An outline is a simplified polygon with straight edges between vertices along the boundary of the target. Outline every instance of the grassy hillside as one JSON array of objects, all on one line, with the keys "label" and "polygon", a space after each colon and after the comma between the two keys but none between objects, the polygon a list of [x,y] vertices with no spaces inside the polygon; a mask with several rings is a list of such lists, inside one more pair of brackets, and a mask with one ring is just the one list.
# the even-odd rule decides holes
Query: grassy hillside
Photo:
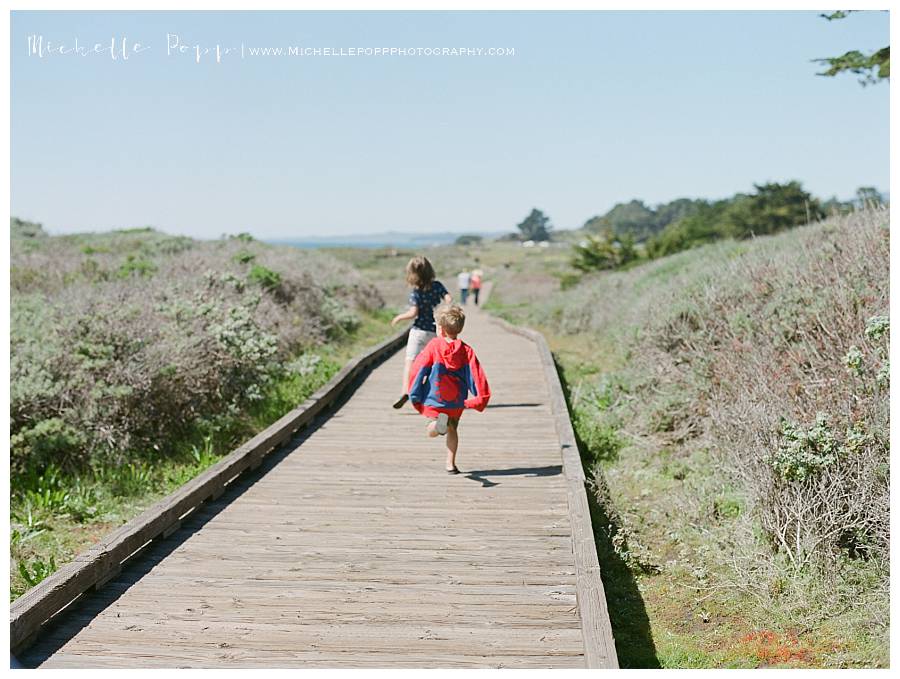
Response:
[{"label": "grassy hillside", "polygon": [[549,336],[566,381],[586,466],[593,469],[599,506],[599,542],[623,664],[677,666],[887,666],[888,658],[889,433],[888,428],[888,212],[873,210],[753,241],[727,241],[676,254],[624,272],[596,275],[565,291],[550,293],[520,284],[499,286],[491,307],[512,320],[537,326]]},{"label": "grassy hillside", "polygon": [[331,377],[351,355],[390,333],[380,294],[351,267],[326,254],[261,244],[245,236],[205,243],[145,229],[49,238],[37,225],[13,221],[11,248],[11,599],[16,597],[105,533],[188,480],[301,401]]},{"label": "grassy hillside", "polygon": [[[868,667],[888,664],[888,403],[888,216],[886,210],[870,210],[767,237],[705,245],[615,272],[583,275],[572,269],[570,244],[531,249],[503,242],[427,249],[441,280],[455,293],[455,273],[479,267],[496,286],[488,306],[495,313],[544,331],[558,360],[595,498],[595,531],[621,664],[627,667]],[[13,460],[42,460],[49,450],[79,472],[25,463],[13,478],[14,565],[14,592],[41,575],[51,554],[65,556],[195,473],[248,431],[265,424],[328,377],[353,345],[384,333],[388,311],[406,306],[403,267],[413,251],[341,249],[307,252],[269,247],[240,238],[202,244],[147,231],[52,240],[24,228],[13,250]],[[178,422],[161,451],[153,449],[140,422]],[[169,397],[194,410],[191,422],[164,417]],[[185,396],[180,370],[202,389]],[[198,356],[220,373],[197,374]],[[145,415],[128,407],[146,401],[157,409]],[[203,392],[204,384],[222,384],[233,390]]]},{"label": "grassy hillside", "polygon": [[[616,272],[581,276],[571,268],[569,245],[529,249],[508,243],[433,248],[425,251],[452,292],[457,270],[479,266],[496,285],[487,307],[512,321],[538,328],[548,337],[565,382],[584,461],[595,487],[597,542],[622,666],[635,667],[886,666],[888,662],[888,218],[886,210],[870,210],[772,236],[742,241],[723,240]],[[403,307],[407,294],[401,270],[412,252],[341,250],[333,253],[358,268],[378,287],[390,307]]]}]

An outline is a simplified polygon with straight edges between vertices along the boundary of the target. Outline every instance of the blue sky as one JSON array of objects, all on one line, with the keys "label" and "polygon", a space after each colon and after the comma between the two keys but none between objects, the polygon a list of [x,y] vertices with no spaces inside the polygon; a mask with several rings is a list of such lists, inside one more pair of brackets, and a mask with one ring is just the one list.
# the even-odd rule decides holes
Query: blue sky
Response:
[{"label": "blue sky", "polygon": [[[510,230],[536,205],[560,228],[574,228],[618,202],[640,197],[652,205],[678,197],[720,197],[751,189],[754,182],[798,179],[816,195],[848,197],[862,184],[889,190],[889,85],[861,87],[854,76],[818,78],[813,58],[882,47],[890,42],[888,14],[867,11],[830,24],[813,12],[158,12],[14,12],[11,24],[11,212],[58,233],[152,225],[165,231],[203,237],[247,231],[264,238],[402,231]],[[167,33],[187,44],[268,47],[514,47],[514,57],[226,57],[194,63],[192,55],[166,55]],[[27,55],[28,35],[71,46],[126,38],[151,48],[125,61],[102,55]]]}]

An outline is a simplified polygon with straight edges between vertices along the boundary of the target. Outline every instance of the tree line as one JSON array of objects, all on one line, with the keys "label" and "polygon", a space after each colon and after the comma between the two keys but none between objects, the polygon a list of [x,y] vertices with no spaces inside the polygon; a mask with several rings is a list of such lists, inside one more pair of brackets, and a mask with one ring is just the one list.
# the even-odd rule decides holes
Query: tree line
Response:
[{"label": "tree line", "polygon": [[885,198],[875,189],[869,186],[858,189],[854,200],[844,202],[834,198],[823,201],[806,191],[798,180],[789,182],[756,184],[752,193],[739,193],[729,198],[718,200],[689,199],[682,198],[650,208],[641,199],[618,204],[605,214],[589,219],[584,226],[585,238],[573,248],[572,266],[583,271],[618,268],[641,258],[653,259],[724,238],[742,239],[774,233],[819,220],[830,214],[846,213],[869,204],[882,204]]}]

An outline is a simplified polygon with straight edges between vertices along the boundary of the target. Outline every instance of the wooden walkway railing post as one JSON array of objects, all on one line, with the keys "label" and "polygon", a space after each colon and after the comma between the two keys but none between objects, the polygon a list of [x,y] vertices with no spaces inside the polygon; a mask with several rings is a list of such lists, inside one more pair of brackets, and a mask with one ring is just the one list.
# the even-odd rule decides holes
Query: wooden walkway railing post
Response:
[{"label": "wooden walkway railing post", "polygon": [[124,563],[134,558],[154,540],[168,536],[176,530],[184,518],[203,504],[219,497],[227,486],[245,471],[257,468],[266,456],[293,437],[296,432],[310,423],[358,377],[373,364],[391,355],[404,345],[409,329],[396,334],[350,362],[325,385],[304,402],[192,480],[81,554],[13,602],[10,609],[10,652],[17,655],[34,641],[42,626],[67,610],[88,592],[98,589],[120,573]]},{"label": "wooden walkway railing post", "polygon": [[568,502],[572,533],[572,543],[576,569],[576,594],[585,647],[585,663],[588,668],[619,668],[593,531],[587,494],[586,479],[563,390],[552,354],[543,335],[537,331],[513,325],[500,318],[492,317],[493,321],[508,331],[527,337],[537,344],[551,397],[551,404],[560,442],[560,449],[567,486]]},{"label": "wooden walkway railing post", "polygon": [[[339,399],[363,373],[375,363],[395,353],[405,342],[408,331],[400,332],[346,365],[333,379],[300,405],[191,481],[83,553],[14,602],[10,612],[10,641],[12,653],[25,651],[50,623],[62,618],[84,598],[121,574],[125,562],[133,561],[161,539],[171,535],[189,520],[209,511],[204,505],[219,496],[246,471],[257,468],[271,452],[291,441],[297,431],[311,422],[326,409],[338,403],[351,414],[336,418],[334,427],[324,426],[304,442],[305,455],[280,461],[282,475],[266,476],[255,488],[233,501],[278,506],[282,515],[272,523],[291,528],[291,548],[307,547],[303,557],[314,562],[320,557],[317,543],[306,541],[328,535],[337,543],[328,549],[342,556],[341,569],[368,552],[368,538],[387,546],[380,558],[366,564],[371,570],[390,566],[384,590],[370,596],[392,596],[403,593],[402,583],[432,583],[447,601],[455,602],[452,612],[466,622],[447,622],[447,633],[458,641],[473,639],[467,635],[495,634],[476,651],[468,642],[453,647],[454,652],[462,652],[461,662],[482,664],[497,655],[503,657],[504,643],[514,644],[510,655],[525,655],[514,659],[528,666],[583,662],[589,668],[617,668],[617,660],[591,522],[585,476],[561,382],[545,337],[533,330],[517,327],[479,311],[472,312],[486,319],[473,318],[472,331],[496,364],[504,368],[494,385],[505,384],[500,390],[508,400],[519,390],[528,390],[542,375],[548,391],[539,388],[539,403],[501,403],[493,407],[517,409],[496,411],[497,424],[473,421],[470,430],[485,433],[484,442],[472,456],[481,456],[484,472],[471,472],[478,481],[478,474],[522,474],[522,481],[501,485],[482,479],[485,488],[500,487],[485,494],[470,483],[453,487],[452,495],[445,495],[445,484],[427,474],[428,466],[418,463],[418,446],[410,446],[396,456],[407,462],[394,461],[394,472],[411,481],[408,485],[389,480],[368,483],[369,465],[386,446],[376,439],[352,456],[342,455],[334,458],[349,476],[339,484],[350,489],[361,477],[368,480],[363,493],[346,495],[347,507],[318,490],[316,484],[336,482],[320,470],[317,478],[314,466],[308,471],[297,465],[308,459],[330,466],[334,449],[342,452],[368,439],[356,429],[361,421],[364,427],[383,422],[384,414],[367,406],[374,399],[381,401],[394,383],[393,374],[375,371],[346,405]],[[254,569],[267,574],[271,559],[280,564],[285,550],[271,547],[257,536],[247,544],[256,551],[256,562],[245,563],[224,551],[203,554],[214,574],[219,563],[228,563],[232,574]],[[469,596],[475,596],[479,606],[499,606],[496,602],[483,601],[486,586],[503,593],[511,608],[493,620],[480,620],[477,628],[468,621],[479,609],[470,610]],[[106,645],[103,629],[120,634],[115,617],[106,617],[106,626],[94,630],[93,646],[88,642],[89,653],[99,662],[107,664],[109,652],[115,653],[115,640],[100,651],[96,644]],[[397,531],[397,521],[414,521],[427,528],[425,536],[404,533],[401,545],[390,544],[391,534],[375,535],[366,531],[393,525]],[[281,595],[270,572],[265,579],[255,580],[258,599],[268,597],[275,616],[283,614]],[[306,484],[304,495],[284,503],[276,491],[275,501],[254,491],[267,484],[275,489],[286,484]],[[233,525],[235,519],[228,507],[222,515],[204,527],[190,549],[204,551],[203,533],[215,532],[214,523],[221,523],[219,530],[244,530]],[[557,470],[535,484],[534,468],[497,469],[512,455],[528,460],[540,470]],[[376,505],[377,511],[369,507],[369,513],[355,518],[348,528],[326,515],[329,511],[344,517],[362,502]],[[399,642],[393,631],[376,645],[368,638],[369,651],[391,649],[402,655],[410,650]],[[525,573],[536,583],[552,583],[555,589],[547,592],[519,581],[523,560],[531,559],[532,571]],[[345,637],[349,632],[330,618],[340,606],[333,601],[325,611],[327,627],[316,627]],[[540,498],[546,505],[543,509],[529,508],[532,518],[520,518],[518,498]],[[441,518],[444,506],[459,501],[470,503],[460,511],[461,524]],[[489,537],[507,544],[514,556],[486,552],[481,541]],[[141,582],[134,586],[152,598],[169,592],[167,584]],[[409,432],[413,421],[407,414],[390,411],[392,427]],[[529,342],[487,330],[489,321],[534,343],[538,354],[531,353]],[[381,604],[368,612],[377,632],[386,624]],[[442,644],[430,629],[406,641]],[[171,606],[164,612],[139,608],[155,620],[173,620]],[[165,563],[175,563],[169,568],[184,569],[184,562],[171,555],[155,569],[157,581]],[[310,516],[303,497],[317,497],[325,504]],[[449,589],[441,569],[429,564],[435,559],[454,570]],[[327,577],[329,587],[335,583],[330,563],[308,577]],[[257,621],[253,622],[271,628],[271,633],[282,635],[296,633],[279,627],[271,621]],[[218,625],[230,630],[228,603],[218,602],[224,607]],[[531,440],[517,437],[519,422],[538,438]],[[503,521],[513,533],[497,535],[493,524]],[[578,614],[563,603],[558,598],[573,595]],[[423,611],[422,619],[430,620],[437,614],[443,624],[445,612]],[[365,601],[376,588],[367,587],[353,595]],[[442,647],[435,646],[439,656],[427,654],[416,657],[426,661],[451,656],[440,655]],[[553,620],[553,634],[545,634],[542,628],[549,615]],[[522,412],[523,407],[538,407],[539,420]],[[250,521],[247,527],[260,523],[252,512],[243,516]],[[170,655],[156,659],[145,651],[141,658],[164,662]],[[298,630],[307,635],[313,634],[317,645],[322,638],[300,626]],[[434,506],[421,507],[416,503],[428,503],[435,490]],[[516,573],[514,581],[502,574],[507,568]],[[517,623],[507,630],[502,621],[512,619]],[[356,650],[355,644],[345,648],[341,639],[340,651]],[[309,534],[300,529],[301,524],[316,529]],[[392,625],[397,618],[397,611],[387,616]],[[362,612],[353,607],[353,618],[359,618]],[[549,644],[546,657],[540,642]],[[490,292],[490,284],[483,291],[485,300]],[[506,434],[492,436],[497,427]],[[461,579],[472,579],[471,584],[461,585]],[[46,635],[52,645],[55,631]],[[152,652],[166,652],[165,644]],[[401,600],[399,611],[410,603]],[[510,355],[524,350],[528,356]],[[467,512],[472,524],[461,518]],[[409,551],[417,557],[408,563]],[[565,532],[557,532],[561,526],[569,527]],[[314,654],[320,651],[307,649],[305,653]],[[400,662],[411,662],[408,654]],[[566,495],[566,504],[562,503],[563,490]],[[174,619],[185,618],[182,611]],[[477,589],[472,595],[466,587]],[[462,556],[452,550],[462,549]],[[441,535],[449,530],[451,537]],[[415,512],[424,511],[422,518]]]}]

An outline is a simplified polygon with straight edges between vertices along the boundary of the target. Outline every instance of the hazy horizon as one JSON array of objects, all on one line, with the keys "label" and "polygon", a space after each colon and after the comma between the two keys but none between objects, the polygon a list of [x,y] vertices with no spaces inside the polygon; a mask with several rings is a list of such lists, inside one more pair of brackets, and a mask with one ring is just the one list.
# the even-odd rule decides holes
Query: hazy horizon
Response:
[{"label": "hazy horizon", "polygon": [[[394,229],[390,228],[378,231],[359,232],[349,231],[345,233],[326,235],[321,235],[322,231],[314,231],[307,234],[290,232],[274,236],[242,230],[260,240],[276,244],[287,244],[291,241],[302,242],[326,241],[331,242],[343,241],[356,238],[361,239],[380,238],[393,235],[408,237],[479,235],[489,238],[502,236],[516,231],[516,224],[507,229],[492,230],[478,229],[438,229],[431,231],[408,229]],[[240,233],[242,231],[231,231],[213,235],[192,235],[188,233],[166,229],[150,224],[141,224],[117,226],[101,229],[73,230],[58,231],[48,228],[46,224],[41,224],[49,235],[73,235],[108,232],[122,230],[149,228],[174,236],[188,236],[201,240],[214,240]],[[551,231],[567,231],[576,230],[582,227],[584,223],[570,227],[553,227]],[[837,194],[836,198],[843,201],[851,201],[855,197],[848,194],[843,196]],[[701,198],[711,200],[716,200],[723,197],[682,196],[682,198]],[[16,214],[10,216],[27,221],[40,223],[39,220],[31,220]],[[642,200],[639,196],[615,202],[626,203],[632,200]],[[653,208],[659,204],[642,201],[649,207]],[[889,191],[879,191],[886,198],[890,197]],[[600,214],[604,214],[609,210],[604,210]]]},{"label": "hazy horizon", "polygon": [[[246,231],[262,239],[342,238],[394,232],[407,234],[509,232],[535,207],[544,211],[557,229],[573,229],[616,204],[638,198],[651,206],[680,197],[716,199],[751,190],[755,182],[798,180],[818,198],[848,198],[859,185],[889,191],[889,83],[861,87],[853,74],[823,79],[812,60],[855,49],[872,50],[889,43],[887,12],[863,12],[829,23],[812,11],[686,12],[15,12],[11,21],[11,215],[43,224],[53,234],[151,226],[161,231],[205,238]],[[322,48],[431,46],[515,48],[512,56],[255,57],[195,60],[195,52],[165,54],[175,34],[182,45],[221,46],[307,46]],[[29,55],[28,37],[53,43],[140,42],[151,49],[115,60],[108,55]]]}]

